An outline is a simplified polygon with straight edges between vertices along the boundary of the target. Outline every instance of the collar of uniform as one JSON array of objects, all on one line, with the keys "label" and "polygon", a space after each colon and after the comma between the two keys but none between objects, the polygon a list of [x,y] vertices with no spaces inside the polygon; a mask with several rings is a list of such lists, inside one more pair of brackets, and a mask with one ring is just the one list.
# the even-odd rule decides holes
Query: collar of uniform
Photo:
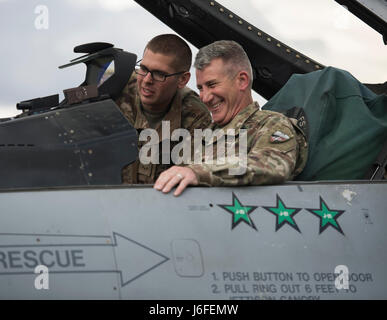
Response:
[{"label": "collar of uniform", "polygon": [[[169,110],[161,121],[169,121],[170,125],[170,132],[176,129],[181,127],[181,115],[182,103],[183,89],[178,89],[175,95],[172,100]],[[141,108],[141,102],[138,93],[136,95],[135,109],[136,107],[136,117],[134,125],[135,129],[146,129],[150,127],[147,119]],[[162,138],[161,126],[161,122],[155,129],[158,133],[160,142]]]},{"label": "collar of uniform", "polygon": [[227,134],[227,130],[233,129],[235,133],[235,136],[239,135],[239,132],[242,127],[247,120],[252,115],[257,111],[259,110],[259,106],[257,102],[254,102],[243,109],[228,123],[224,126],[220,126],[215,123],[210,127],[213,131],[217,130],[221,130],[221,134],[214,136],[212,143],[213,143],[220,139],[225,135],[229,135],[231,134]]},{"label": "collar of uniform", "polygon": [[149,128],[149,124],[147,120],[145,115],[143,113],[141,107],[141,103],[139,95],[137,91],[136,90],[135,106],[136,112],[134,124],[134,128],[137,129],[144,129]]}]

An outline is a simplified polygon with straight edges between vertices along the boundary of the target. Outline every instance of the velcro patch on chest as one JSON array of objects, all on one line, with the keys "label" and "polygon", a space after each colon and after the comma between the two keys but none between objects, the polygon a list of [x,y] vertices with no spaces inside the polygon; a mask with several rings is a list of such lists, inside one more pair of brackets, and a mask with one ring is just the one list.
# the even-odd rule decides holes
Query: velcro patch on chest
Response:
[{"label": "velcro patch on chest", "polygon": [[289,140],[290,138],[289,136],[284,133],[280,131],[277,131],[273,133],[270,138],[270,142],[275,143],[281,143]]}]

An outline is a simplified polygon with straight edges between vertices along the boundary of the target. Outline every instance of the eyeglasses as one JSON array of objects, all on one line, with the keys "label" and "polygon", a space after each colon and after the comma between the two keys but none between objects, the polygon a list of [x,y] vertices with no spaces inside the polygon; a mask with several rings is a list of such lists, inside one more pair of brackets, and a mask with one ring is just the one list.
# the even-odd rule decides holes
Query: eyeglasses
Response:
[{"label": "eyeglasses", "polygon": [[138,65],[141,61],[142,60],[138,61],[136,66],[135,68],[135,72],[136,74],[144,77],[149,73],[151,74],[152,79],[156,81],[163,82],[165,81],[167,77],[169,77],[182,74],[186,72],[187,71],[183,71],[175,73],[170,74],[166,74],[160,71],[154,70],[155,71],[148,70],[145,66],[141,65]]}]

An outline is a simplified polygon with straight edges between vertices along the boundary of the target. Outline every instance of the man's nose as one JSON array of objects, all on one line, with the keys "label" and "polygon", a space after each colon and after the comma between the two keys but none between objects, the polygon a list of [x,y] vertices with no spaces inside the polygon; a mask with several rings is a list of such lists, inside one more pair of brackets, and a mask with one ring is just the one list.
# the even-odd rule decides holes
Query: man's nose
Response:
[{"label": "man's nose", "polygon": [[200,93],[200,97],[201,101],[205,104],[208,104],[211,100],[212,99],[212,95],[210,91],[206,89],[203,88]]},{"label": "man's nose", "polygon": [[143,81],[144,81],[148,83],[149,83],[153,82],[153,78],[151,72],[148,72],[144,77]]}]

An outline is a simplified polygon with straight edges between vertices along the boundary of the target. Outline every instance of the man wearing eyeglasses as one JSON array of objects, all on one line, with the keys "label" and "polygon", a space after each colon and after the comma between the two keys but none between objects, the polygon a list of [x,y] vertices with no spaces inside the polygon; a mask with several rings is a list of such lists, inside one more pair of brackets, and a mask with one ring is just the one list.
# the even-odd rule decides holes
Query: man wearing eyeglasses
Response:
[{"label": "man wearing eyeglasses", "polygon": [[[212,123],[210,114],[195,92],[186,87],[190,77],[190,69],[192,58],[191,50],[184,40],[174,34],[165,34],[157,36],[149,41],[144,51],[143,57],[137,64],[134,72],[124,89],[121,96],[116,100],[118,106],[132,125],[139,131],[150,128],[157,131],[159,139],[159,150],[162,151],[162,121],[169,121],[170,131],[180,128],[187,129],[193,138],[194,129],[205,129]],[[160,151],[160,162],[145,164],[138,160],[124,168],[122,172],[123,183],[133,184],[154,183],[162,171],[170,167],[174,163],[163,163]],[[139,140],[138,145],[139,150],[147,143]],[[170,151],[178,143],[170,142]]]}]

